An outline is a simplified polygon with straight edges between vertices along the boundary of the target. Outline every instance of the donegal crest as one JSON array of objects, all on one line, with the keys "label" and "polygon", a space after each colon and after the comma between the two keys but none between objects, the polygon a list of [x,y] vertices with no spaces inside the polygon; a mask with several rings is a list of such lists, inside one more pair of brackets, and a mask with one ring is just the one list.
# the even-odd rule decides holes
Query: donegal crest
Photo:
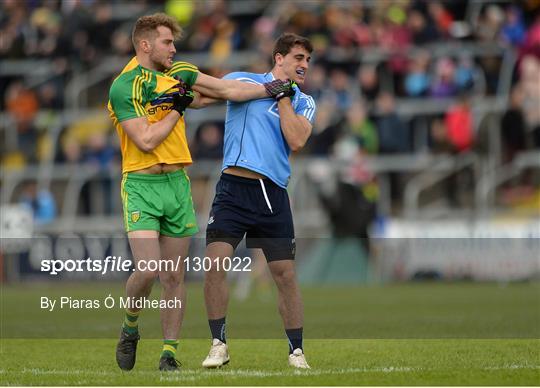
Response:
[{"label": "donegal crest", "polygon": [[131,214],[131,220],[134,224],[135,223],[140,219],[140,211],[133,211]]}]

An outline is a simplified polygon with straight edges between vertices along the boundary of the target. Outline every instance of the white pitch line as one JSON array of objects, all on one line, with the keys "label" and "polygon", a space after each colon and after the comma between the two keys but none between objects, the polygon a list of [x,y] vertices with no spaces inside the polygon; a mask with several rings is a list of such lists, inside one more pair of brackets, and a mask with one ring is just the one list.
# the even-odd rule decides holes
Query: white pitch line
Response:
[{"label": "white pitch line", "polygon": [[164,381],[189,380],[193,381],[200,378],[216,376],[227,377],[253,377],[257,378],[274,377],[313,376],[341,374],[354,373],[381,373],[404,372],[420,371],[420,368],[400,367],[381,367],[379,368],[350,368],[331,370],[301,370],[279,371],[245,370],[229,370],[199,371],[193,370],[187,371],[183,371],[176,375],[162,376],[159,380]]},{"label": "white pitch line", "polygon": [[513,364],[511,365],[502,366],[494,367],[487,367],[481,368],[484,370],[500,370],[527,369],[540,369],[540,365],[527,365]]},{"label": "white pitch line", "polygon": [[[303,376],[308,377],[326,375],[338,375],[356,373],[397,373],[439,370],[432,368],[422,368],[389,366],[387,367],[357,368],[325,369],[269,371],[265,370],[235,369],[202,370],[196,369],[181,370],[179,373],[172,373],[164,374],[157,371],[133,371],[131,375],[136,376],[144,375],[147,376],[160,376],[160,381],[196,381],[204,378],[220,376],[221,377],[244,378],[286,377]],[[47,370],[40,368],[25,368],[21,371],[23,374],[42,375],[61,375],[59,376],[71,375],[108,376],[119,377],[121,372],[98,371],[82,370],[77,369],[71,370]],[[482,370],[506,370],[529,369],[537,370],[540,369],[540,365],[518,364],[513,364],[501,366],[485,367],[478,368]],[[0,370],[0,374],[6,374],[7,370]]]}]

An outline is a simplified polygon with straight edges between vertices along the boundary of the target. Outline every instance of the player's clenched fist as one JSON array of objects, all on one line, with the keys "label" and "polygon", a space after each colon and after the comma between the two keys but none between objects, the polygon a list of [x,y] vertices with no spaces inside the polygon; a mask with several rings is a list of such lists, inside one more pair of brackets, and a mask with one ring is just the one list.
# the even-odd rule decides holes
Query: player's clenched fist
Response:
[{"label": "player's clenched fist", "polygon": [[178,112],[182,116],[183,116],[185,109],[190,105],[194,98],[194,94],[192,90],[183,80],[179,79],[179,82],[176,87],[177,87],[178,91],[173,93],[172,98],[173,96],[173,104],[172,108]]},{"label": "player's clenched fist", "polygon": [[294,96],[295,92],[293,87],[297,85],[292,81],[288,79],[286,80],[277,79],[263,84],[268,94],[272,97],[278,101],[285,97],[290,97]]}]

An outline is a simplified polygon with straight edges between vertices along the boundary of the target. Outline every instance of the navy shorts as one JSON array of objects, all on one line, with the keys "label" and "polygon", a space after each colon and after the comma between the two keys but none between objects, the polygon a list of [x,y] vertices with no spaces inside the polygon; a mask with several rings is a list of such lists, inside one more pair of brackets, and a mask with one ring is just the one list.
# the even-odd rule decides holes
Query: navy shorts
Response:
[{"label": "navy shorts", "polygon": [[215,242],[226,242],[232,245],[234,249],[246,235],[246,247],[251,248],[262,248],[267,260],[272,261],[294,259],[295,255],[295,244],[294,229],[289,199],[287,191],[274,183],[269,179],[251,179],[223,173],[216,186],[216,193],[211,209],[206,232],[206,245]]}]

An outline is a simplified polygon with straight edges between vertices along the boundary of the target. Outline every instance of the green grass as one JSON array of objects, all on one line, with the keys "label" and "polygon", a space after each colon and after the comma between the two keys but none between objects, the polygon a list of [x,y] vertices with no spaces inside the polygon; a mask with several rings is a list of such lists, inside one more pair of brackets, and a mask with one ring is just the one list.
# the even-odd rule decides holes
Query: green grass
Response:
[{"label": "green grass", "polygon": [[[200,283],[190,285],[179,355],[184,367],[180,374],[160,374],[156,369],[161,346],[158,310],[145,310],[140,317],[141,340],[136,368],[130,374],[119,371],[113,358],[116,339],[123,314],[120,309],[57,309],[50,313],[39,308],[40,296],[102,299],[110,293],[114,296],[122,295],[123,283],[31,283],[15,286],[2,285],[0,299],[0,385],[540,385],[540,283],[526,283],[502,285],[489,283],[412,283],[381,286],[346,287],[304,287],[306,351],[312,370],[303,373],[287,368],[287,347],[275,301],[275,291],[255,292],[245,301],[231,300],[228,317],[228,336],[232,360],[230,365],[220,370],[206,371],[199,367],[210,346]],[[155,287],[154,297],[158,296],[159,287]]]},{"label": "green grass", "polygon": [[135,369],[127,373],[122,372],[115,366],[114,355],[115,340],[100,339],[96,340],[3,340],[0,385],[144,385],[387,385],[538,385],[540,381],[540,340],[310,340],[306,342],[306,349],[312,367],[310,371],[294,371],[287,367],[283,341],[273,340],[229,340],[232,360],[228,366],[218,370],[204,370],[199,366],[209,347],[209,340],[182,340],[179,356],[183,364],[182,372],[163,374],[157,371],[157,359],[160,348],[159,340],[142,340]]}]

